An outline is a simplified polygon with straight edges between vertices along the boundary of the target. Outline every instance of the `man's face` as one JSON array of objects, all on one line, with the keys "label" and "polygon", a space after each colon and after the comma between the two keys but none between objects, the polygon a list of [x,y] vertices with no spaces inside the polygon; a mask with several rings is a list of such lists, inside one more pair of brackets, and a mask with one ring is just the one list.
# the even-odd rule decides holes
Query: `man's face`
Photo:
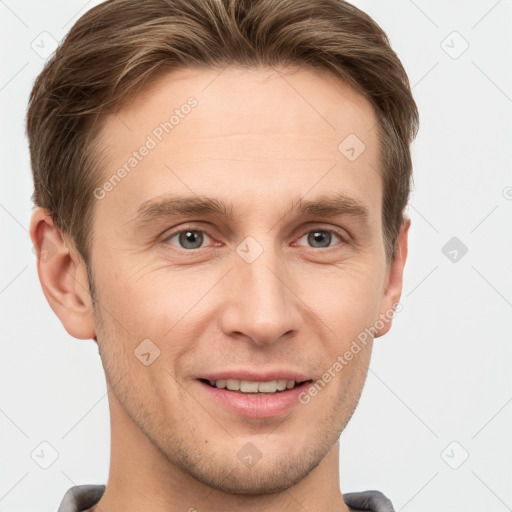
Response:
[{"label": "man's face", "polygon": [[[209,486],[236,493],[261,493],[287,488],[307,475],[332,448],[356,406],[365,378],[371,351],[371,339],[339,370],[331,370],[360,334],[390,308],[396,298],[387,292],[389,268],[386,264],[382,234],[382,182],[377,170],[379,163],[376,116],[367,100],[335,78],[303,70],[281,76],[273,70],[228,68],[221,73],[217,70],[184,70],[164,76],[110,117],[102,131],[102,185],[138,151],[137,164],[95,200],[91,259],[97,295],[96,335],[109,385],[113,428],[140,429],[166,459]],[[231,388],[241,381],[308,381],[293,389],[256,395],[251,384],[242,383],[242,391],[213,388],[208,381],[228,381]],[[148,208],[148,202],[176,199],[211,200],[227,206],[227,212],[204,209],[189,213],[183,210]],[[340,209],[299,209],[301,203],[328,201]],[[178,113],[168,134],[162,127],[177,108]],[[318,380],[324,382],[315,396],[304,392]],[[352,134],[340,151],[339,144],[353,133],[366,145],[364,151]],[[182,108],[192,96],[194,106]],[[331,368],[330,380],[322,377]]]}]

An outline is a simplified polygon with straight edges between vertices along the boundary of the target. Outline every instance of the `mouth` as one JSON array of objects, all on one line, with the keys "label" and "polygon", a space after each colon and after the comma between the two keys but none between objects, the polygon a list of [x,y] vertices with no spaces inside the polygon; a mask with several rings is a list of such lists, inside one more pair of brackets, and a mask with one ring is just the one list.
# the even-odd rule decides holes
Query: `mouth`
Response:
[{"label": "mouth", "polygon": [[280,378],[260,380],[253,379],[249,380],[230,378],[200,378],[196,379],[202,393],[205,393],[209,402],[213,401],[229,413],[250,418],[268,418],[281,416],[300,404],[299,397],[313,380],[300,377],[290,378],[284,376]]}]

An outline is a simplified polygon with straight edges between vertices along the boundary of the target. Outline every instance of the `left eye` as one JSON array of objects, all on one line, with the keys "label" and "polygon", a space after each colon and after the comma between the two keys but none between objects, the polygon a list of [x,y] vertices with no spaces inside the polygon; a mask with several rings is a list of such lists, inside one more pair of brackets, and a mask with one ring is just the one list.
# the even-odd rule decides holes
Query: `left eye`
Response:
[{"label": "left eye", "polygon": [[306,233],[300,240],[306,238],[308,243],[310,243],[313,248],[320,248],[329,247],[333,237],[337,237],[341,241],[343,241],[339,235],[333,231],[320,229],[318,230],[312,230]]},{"label": "left eye", "polygon": [[170,242],[177,238],[178,242],[183,249],[195,249],[200,248],[203,242],[205,237],[210,238],[204,231],[196,230],[185,230],[179,232],[172,236],[166,239]]}]

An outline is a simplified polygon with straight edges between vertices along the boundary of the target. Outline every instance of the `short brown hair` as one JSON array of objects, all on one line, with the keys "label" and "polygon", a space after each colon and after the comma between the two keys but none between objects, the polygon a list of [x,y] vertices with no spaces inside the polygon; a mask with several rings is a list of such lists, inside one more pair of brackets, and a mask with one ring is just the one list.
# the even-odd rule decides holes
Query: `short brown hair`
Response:
[{"label": "short brown hair", "polygon": [[106,114],[119,110],[126,99],[137,92],[147,81],[161,73],[184,67],[224,67],[231,64],[249,66],[297,65],[308,68],[329,70],[354,88],[371,102],[376,112],[381,146],[381,173],[383,180],[383,233],[388,263],[393,259],[396,238],[403,221],[403,213],[409,199],[412,177],[410,145],[417,132],[419,116],[406,73],[383,30],[365,13],[343,0],[119,0],[108,0],[86,12],[74,25],[35,81],[30,97],[27,119],[27,126],[34,183],[33,202],[48,211],[57,226],[70,237],[89,268],[92,218],[94,203],[93,191],[101,179],[98,134]]}]

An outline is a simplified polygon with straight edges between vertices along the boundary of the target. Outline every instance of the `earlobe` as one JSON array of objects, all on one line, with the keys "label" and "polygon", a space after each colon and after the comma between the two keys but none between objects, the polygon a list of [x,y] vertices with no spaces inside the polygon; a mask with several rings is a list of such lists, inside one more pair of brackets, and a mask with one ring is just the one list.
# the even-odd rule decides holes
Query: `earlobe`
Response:
[{"label": "earlobe", "polygon": [[401,310],[401,306],[399,303],[402,292],[404,270],[408,252],[408,233],[411,222],[410,218],[405,217],[397,237],[394,257],[388,268],[386,289],[381,303],[380,320],[380,325],[384,324],[375,336],[375,338],[379,337],[385,334],[390,330],[395,311],[397,312]]},{"label": "earlobe", "polygon": [[50,306],[60,320],[67,332],[72,336],[79,339],[91,339],[95,337],[94,320],[86,268],[84,261],[73,248],[70,240],[54,223],[49,213],[42,208],[38,207],[33,212],[30,224],[30,235],[37,257],[37,267],[39,278],[43,292]]}]

